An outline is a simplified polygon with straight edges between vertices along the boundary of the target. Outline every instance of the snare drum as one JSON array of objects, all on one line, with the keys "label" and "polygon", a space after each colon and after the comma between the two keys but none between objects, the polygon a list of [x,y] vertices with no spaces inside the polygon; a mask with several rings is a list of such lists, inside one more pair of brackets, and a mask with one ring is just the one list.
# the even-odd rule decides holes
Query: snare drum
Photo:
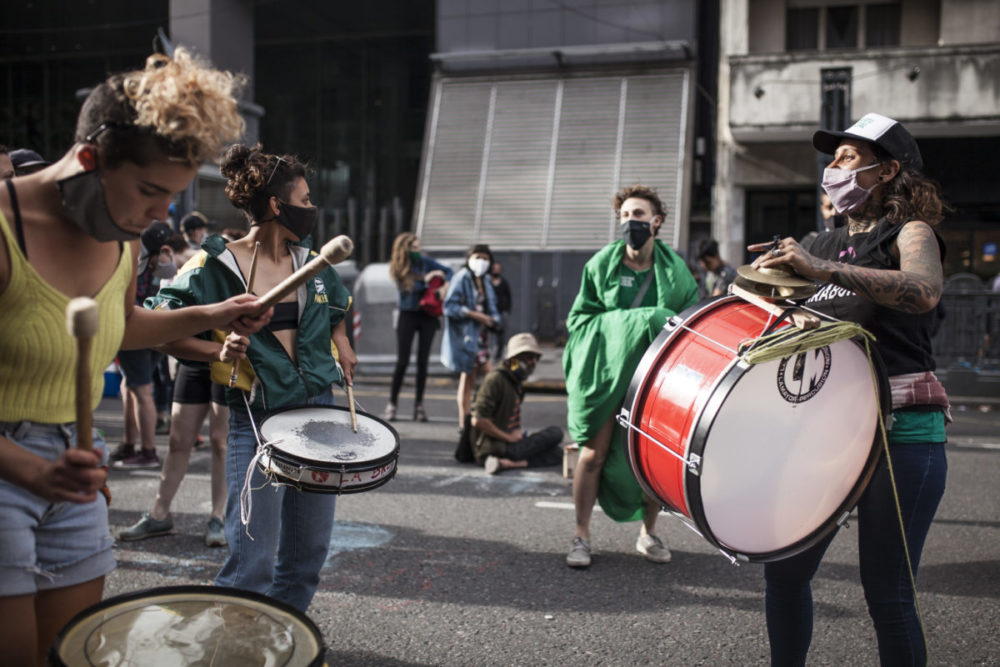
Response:
[{"label": "snare drum", "polygon": [[264,474],[273,475],[280,483],[287,483],[307,491],[342,494],[366,491],[382,486],[394,476],[399,452],[399,437],[395,430],[384,421],[361,412],[356,412],[358,432],[353,431],[348,407],[313,405],[286,408],[270,413],[258,425],[264,449],[259,453],[258,465]]},{"label": "snare drum", "polygon": [[325,646],[317,626],[298,610],[260,594],[230,588],[206,586],[179,586],[153,589],[109,598],[77,614],[59,634],[49,653],[49,664],[69,667],[107,665],[219,666],[268,665],[286,665],[290,667],[308,667],[324,665]]},{"label": "snare drum", "polygon": [[864,348],[852,339],[778,360],[752,365],[738,359],[737,346],[762,335],[773,320],[766,311],[735,297],[725,297],[696,305],[670,321],[645,353],[632,379],[619,420],[627,429],[626,447],[630,465],[645,493],[686,518],[708,541],[735,559],[753,561],[778,560],[802,551],[827,535],[852,510],[872,475],[881,450],[875,445],[879,406],[888,393],[874,377]]}]

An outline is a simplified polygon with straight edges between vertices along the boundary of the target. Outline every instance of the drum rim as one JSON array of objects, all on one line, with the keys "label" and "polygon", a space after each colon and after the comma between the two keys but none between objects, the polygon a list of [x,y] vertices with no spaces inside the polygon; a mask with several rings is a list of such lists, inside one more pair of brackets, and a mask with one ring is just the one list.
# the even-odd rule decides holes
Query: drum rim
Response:
[{"label": "drum rim", "polygon": [[[266,465],[262,459],[257,462],[258,468],[265,474],[271,474],[281,477],[280,483],[296,488],[302,491],[342,495],[373,490],[384,485],[393,479],[398,471],[398,455],[392,458],[387,458],[384,464],[361,468],[352,469],[351,472],[362,472],[383,466],[392,463],[392,469],[388,474],[373,481],[361,484],[349,486],[338,486],[324,485],[299,479],[299,481],[285,475],[283,470],[279,473],[274,471],[271,467],[275,458],[281,458],[273,451],[268,454],[269,458]],[[338,473],[342,471],[323,470],[323,472]],[[297,465],[298,461],[291,462]]]},{"label": "drum rim", "polygon": [[[378,459],[370,459],[369,462],[387,462],[393,460],[397,460],[400,452],[400,438],[398,432],[387,422],[371,414],[361,411],[356,411],[356,414],[379,423],[387,428],[394,438],[394,445],[391,451]],[[263,438],[263,427],[267,420],[281,413],[306,408],[312,409],[316,408],[349,412],[349,408],[343,406],[298,404],[293,406],[287,406],[267,412],[258,422],[258,428]],[[330,465],[330,461],[322,461],[296,455],[281,449],[279,445],[267,445],[272,448],[272,452],[277,451],[286,457],[292,458],[296,461],[319,466]]]},{"label": "drum rim", "polygon": [[319,654],[307,664],[311,667],[323,664],[327,648],[322,633],[316,624],[305,613],[286,603],[257,592],[229,587],[208,585],[185,584],[174,586],[165,586],[123,593],[103,600],[79,612],[70,619],[57,634],[55,640],[49,649],[49,656],[61,664],[60,648],[71,630],[84,621],[99,613],[117,605],[145,598],[152,598],[158,595],[181,595],[189,593],[216,595],[223,598],[250,600],[285,613],[297,620],[316,641]]}]

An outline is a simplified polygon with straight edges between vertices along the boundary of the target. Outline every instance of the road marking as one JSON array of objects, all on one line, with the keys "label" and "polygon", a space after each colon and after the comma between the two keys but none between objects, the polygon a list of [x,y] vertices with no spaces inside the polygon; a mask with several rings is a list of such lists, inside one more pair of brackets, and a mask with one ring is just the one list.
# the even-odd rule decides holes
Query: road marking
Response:
[{"label": "road marking", "polygon": [[[575,506],[573,503],[545,501],[539,501],[535,503],[536,507],[544,509],[552,509],[575,510]],[[593,511],[598,512],[604,512],[598,505],[594,505]]]},{"label": "road marking", "polygon": [[991,450],[1000,450],[1000,443],[989,443],[981,442],[980,438],[966,437],[948,437],[948,445],[958,446],[968,448]]}]

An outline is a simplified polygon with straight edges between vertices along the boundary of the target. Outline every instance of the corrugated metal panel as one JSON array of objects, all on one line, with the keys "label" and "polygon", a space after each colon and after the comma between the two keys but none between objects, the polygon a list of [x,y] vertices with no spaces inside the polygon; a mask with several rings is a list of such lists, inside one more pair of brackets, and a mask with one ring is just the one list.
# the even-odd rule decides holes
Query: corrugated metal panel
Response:
[{"label": "corrugated metal panel", "polygon": [[471,243],[479,193],[481,168],[489,110],[491,83],[465,83],[461,85],[443,85],[437,92],[440,96],[435,120],[430,131],[427,163],[424,169],[425,184],[421,218],[418,222],[418,231],[423,245],[430,247],[465,247]]},{"label": "corrugated metal panel", "polygon": [[550,77],[484,80],[441,79],[437,80],[418,213],[418,231],[426,247],[463,249],[474,242],[485,242],[499,250],[565,249],[596,249],[618,235],[609,199],[621,185],[641,182],[656,188],[671,210],[660,237],[673,243],[680,218],[687,117],[687,69],[637,76]]},{"label": "corrugated metal panel", "polygon": [[553,184],[551,212],[548,224],[549,235],[546,248],[584,249],[597,248],[607,243],[609,225],[612,217],[610,201],[616,181],[615,173],[621,77],[565,80]]},{"label": "corrugated metal panel", "polygon": [[552,80],[497,82],[495,104],[478,240],[500,248],[537,248],[541,245],[548,186],[549,163],[557,82]]},{"label": "corrugated metal panel", "polygon": [[668,208],[668,214],[659,233],[660,238],[671,244],[675,243],[675,229],[679,222],[681,170],[683,164],[685,131],[687,118],[684,74],[678,73],[659,76],[630,77],[627,81],[627,90],[625,94],[625,118],[621,168],[618,181],[620,186],[641,183],[655,187],[661,199]]}]

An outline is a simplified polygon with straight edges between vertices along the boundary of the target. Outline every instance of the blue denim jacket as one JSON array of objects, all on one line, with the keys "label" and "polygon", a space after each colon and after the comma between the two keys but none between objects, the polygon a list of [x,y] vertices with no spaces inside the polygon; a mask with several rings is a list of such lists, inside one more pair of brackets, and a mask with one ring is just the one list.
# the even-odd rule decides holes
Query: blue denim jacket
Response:
[{"label": "blue denim jacket", "polygon": [[[397,308],[401,311],[415,311],[420,310],[420,301],[427,284],[422,280],[417,280],[410,291],[398,290],[397,301]],[[421,256],[420,261],[412,266],[412,271],[418,275],[424,275],[433,270],[439,270],[444,272],[447,280],[451,280],[453,273],[451,268],[438,262],[427,256]]]},{"label": "blue denim jacket", "polygon": [[[449,285],[444,304],[445,325],[442,337],[441,358],[443,364],[451,370],[458,372],[468,372],[473,369],[477,352],[480,323],[466,316],[469,311],[475,311],[476,301],[476,291],[474,279],[469,269],[466,267],[459,270]],[[485,311],[500,324],[501,317],[496,307],[496,299],[490,280],[484,276],[483,281],[486,296]]]}]

